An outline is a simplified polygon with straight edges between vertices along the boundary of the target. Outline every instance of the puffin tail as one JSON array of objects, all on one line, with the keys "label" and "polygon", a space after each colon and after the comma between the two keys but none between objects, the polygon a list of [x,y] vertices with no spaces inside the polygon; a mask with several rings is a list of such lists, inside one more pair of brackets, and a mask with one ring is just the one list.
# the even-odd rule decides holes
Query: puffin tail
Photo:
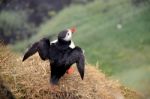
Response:
[{"label": "puffin tail", "polygon": [[39,41],[34,43],[27,51],[24,55],[22,62],[23,61],[24,61],[31,56],[37,52],[38,52],[40,57],[41,57],[42,60],[45,60],[49,58],[49,53],[50,43],[49,39],[45,38],[44,38]]}]

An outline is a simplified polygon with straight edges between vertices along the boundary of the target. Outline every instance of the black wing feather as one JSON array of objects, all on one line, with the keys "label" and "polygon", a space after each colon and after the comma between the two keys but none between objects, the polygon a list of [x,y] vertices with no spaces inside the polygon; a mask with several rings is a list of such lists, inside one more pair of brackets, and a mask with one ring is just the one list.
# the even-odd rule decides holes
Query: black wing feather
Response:
[{"label": "black wing feather", "polygon": [[25,60],[37,52],[38,52],[42,60],[48,59],[49,57],[49,53],[50,43],[49,39],[45,38],[42,39],[38,42],[36,42],[28,49],[23,58],[23,62]]},{"label": "black wing feather", "polygon": [[27,59],[29,57],[37,52],[37,50],[38,42],[35,43],[28,49],[23,58],[23,61]]},{"label": "black wing feather", "polygon": [[85,59],[84,54],[81,48],[77,46],[76,46],[73,51],[69,58],[69,62],[72,63],[76,62],[75,63],[77,64],[77,68],[80,75],[83,81],[84,76],[85,64]]},{"label": "black wing feather", "polygon": [[79,57],[77,61],[77,68],[79,72],[82,79],[83,81],[84,75],[85,63],[85,61],[83,53],[80,53]]}]

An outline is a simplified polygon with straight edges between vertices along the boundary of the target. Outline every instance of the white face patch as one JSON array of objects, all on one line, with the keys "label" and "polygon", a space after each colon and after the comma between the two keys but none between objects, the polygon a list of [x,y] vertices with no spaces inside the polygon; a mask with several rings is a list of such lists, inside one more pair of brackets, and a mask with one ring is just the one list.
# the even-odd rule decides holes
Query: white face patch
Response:
[{"label": "white face patch", "polygon": [[67,31],[65,38],[63,39],[66,41],[70,41],[72,38],[72,33],[70,29],[68,29],[68,33]]}]

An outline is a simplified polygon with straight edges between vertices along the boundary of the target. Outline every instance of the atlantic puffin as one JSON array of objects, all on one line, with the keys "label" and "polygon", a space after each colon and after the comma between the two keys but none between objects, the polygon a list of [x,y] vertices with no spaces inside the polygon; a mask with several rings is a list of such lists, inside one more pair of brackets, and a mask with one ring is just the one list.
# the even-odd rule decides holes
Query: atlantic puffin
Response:
[{"label": "atlantic puffin", "polygon": [[82,80],[83,80],[84,76],[85,63],[85,59],[83,51],[79,46],[75,46],[72,40],[72,35],[75,31],[75,28],[71,28],[73,29],[68,29],[61,31],[58,35],[57,40],[51,41],[47,38],[44,38],[39,41],[34,43],[25,53],[22,61],[24,61],[29,57],[38,52],[41,59],[44,60],[50,60],[51,75],[50,79],[50,83],[53,85],[58,85],[59,80],[67,71],[71,66],[72,64],[76,63],[78,71]]}]

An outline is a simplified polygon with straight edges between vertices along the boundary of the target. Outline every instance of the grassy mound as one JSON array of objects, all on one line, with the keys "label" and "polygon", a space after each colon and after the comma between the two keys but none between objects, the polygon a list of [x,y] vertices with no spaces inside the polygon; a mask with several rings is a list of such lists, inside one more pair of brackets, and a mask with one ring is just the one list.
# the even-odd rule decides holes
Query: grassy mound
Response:
[{"label": "grassy mound", "polygon": [[23,63],[22,62],[22,57],[11,52],[5,47],[1,46],[0,53],[0,74],[1,78],[4,82],[5,85],[9,87],[14,95],[19,99],[38,99],[49,99],[47,98],[56,99],[64,99],[62,98],[69,99],[125,99],[139,99],[137,98],[142,99],[141,95],[136,92],[124,87],[121,85],[116,81],[108,79],[103,73],[99,71],[95,68],[90,65],[86,65],[85,75],[85,79],[82,81],[77,71],[77,70],[72,74],[71,75],[65,74],[67,75],[63,76],[59,83],[58,88],[59,90],[55,92],[51,92],[49,88],[50,84],[49,83],[49,76],[50,72],[49,67],[49,62],[47,61],[43,62],[38,56],[38,54],[36,54]]}]

